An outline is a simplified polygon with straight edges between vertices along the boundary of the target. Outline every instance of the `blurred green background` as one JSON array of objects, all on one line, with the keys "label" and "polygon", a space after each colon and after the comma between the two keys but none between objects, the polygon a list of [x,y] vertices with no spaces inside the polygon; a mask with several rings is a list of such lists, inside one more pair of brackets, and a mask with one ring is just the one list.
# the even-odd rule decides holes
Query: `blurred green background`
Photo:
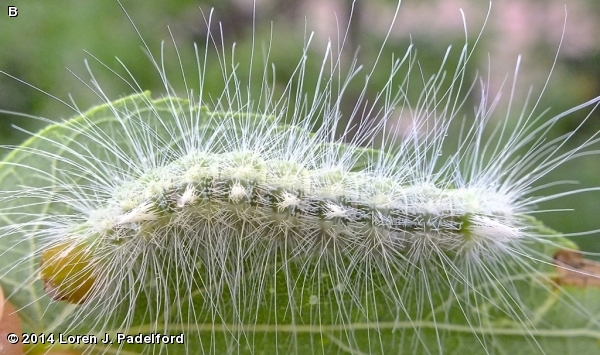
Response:
[{"label": "blurred green background", "polygon": [[[165,65],[176,90],[185,95],[181,79],[184,74],[190,87],[197,87],[198,76],[192,42],[202,48],[206,42],[207,28],[206,22],[212,7],[214,12],[210,28],[215,40],[224,42],[227,49],[236,42],[236,61],[240,63],[238,73],[242,78],[248,74],[248,60],[254,33],[257,47],[254,69],[262,65],[262,54],[270,48],[270,61],[276,64],[276,87],[282,89],[288,81],[301,56],[308,31],[318,31],[309,52],[307,82],[316,83],[327,38],[337,39],[337,28],[344,28],[352,11],[352,26],[344,49],[343,68],[348,68],[354,52],[366,67],[350,87],[343,103],[345,113],[351,111],[384,38],[396,5],[395,0],[359,0],[353,5],[349,0],[256,0],[256,26],[253,31],[253,0],[169,1],[149,0],[145,1],[121,0],[127,15],[116,1],[28,0],[10,3],[18,7],[19,17],[7,17],[7,5],[3,5],[0,14],[0,70],[38,88],[41,92],[6,75],[0,75],[0,109],[59,121],[74,115],[74,111],[51,95],[70,103],[71,98],[81,110],[100,103],[102,99],[84,86],[91,82],[84,60],[88,61],[105,94],[112,99],[133,93],[136,89],[106,68],[103,64],[125,77],[129,76],[116,57],[126,66],[139,87],[159,95],[165,91],[127,14],[133,21],[155,57],[160,58],[161,40],[166,41]],[[534,114],[549,110],[545,117],[551,117],[600,94],[600,24],[600,3],[595,0],[569,0],[565,23],[565,8],[560,0],[504,0],[494,4],[482,36],[471,59],[466,78],[468,84],[480,74],[494,96],[503,87],[503,96],[495,115],[498,120],[504,119],[516,58],[520,53],[523,57],[519,73],[517,94],[513,103],[513,113],[519,114],[528,90],[532,89],[530,108],[539,95],[550,72],[566,23],[566,31],[555,69]],[[449,44],[454,48],[445,67],[452,73],[465,38],[460,9],[464,10],[470,40],[474,40],[484,24],[489,5],[485,0],[409,0],[403,2],[397,21],[371,83],[373,89],[382,86],[388,78],[390,58],[403,56],[411,42],[415,45],[419,67],[414,68],[409,99],[416,102],[420,93],[419,82],[437,72]],[[571,209],[575,211],[546,212],[535,216],[564,234],[600,229],[600,193],[590,192],[566,197],[540,204],[539,210]],[[579,158],[564,164],[540,181],[539,185],[555,181],[578,181],[577,185],[555,186],[538,192],[547,195],[576,188],[600,186],[600,155],[596,154]],[[0,145],[15,145],[27,138],[28,134],[15,129],[13,125],[34,133],[47,123],[42,120],[3,112],[0,116]],[[216,98],[224,90],[220,63],[214,55],[207,61],[205,94]],[[564,151],[576,147],[600,130],[600,111],[596,111],[564,147]],[[570,115],[559,123],[549,137],[555,137],[575,129],[589,113],[589,109]],[[575,239],[586,250],[600,251],[600,232]],[[475,86],[463,108],[465,117],[472,115],[474,106],[479,102],[479,86]],[[185,70],[182,76],[171,42],[171,33],[177,44]],[[252,88],[259,88],[261,71],[255,70]],[[305,93],[310,96],[315,84],[305,86]],[[587,150],[600,149],[598,143]],[[374,90],[366,95],[374,98]]]}]

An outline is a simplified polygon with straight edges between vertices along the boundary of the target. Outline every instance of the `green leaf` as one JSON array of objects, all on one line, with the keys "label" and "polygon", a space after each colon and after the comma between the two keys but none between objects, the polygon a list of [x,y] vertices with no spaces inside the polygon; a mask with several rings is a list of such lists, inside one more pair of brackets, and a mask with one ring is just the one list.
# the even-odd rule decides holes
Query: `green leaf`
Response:
[{"label": "green leaf", "polygon": [[[600,290],[596,287],[577,288],[571,287],[557,288],[549,279],[556,276],[553,266],[535,260],[527,264],[505,265],[509,274],[504,279],[475,281],[470,285],[442,266],[431,265],[425,274],[437,276],[424,281],[416,266],[384,275],[377,265],[354,270],[369,270],[368,274],[352,271],[345,274],[332,272],[335,265],[322,263],[309,259],[301,263],[285,263],[289,256],[286,252],[266,258],[268,272],[257,275],[252,261],[244,261],[239,290],[223,288],[217,300],[206,291],[216,281],[197,270],[197,287],[191,294],[174,271],[170,299],[177,303],[176,312],[164,312],[165,305],[153,310],[158,322],[146,313],[157,301],[138,295],[134,310],[129,309],[127,299],[111,316],[111,329],[99,329],[98,318],[102,312],[98,310],[80,319],[81,323],[65,328],[66,319],[78,315],[79,306],[52,301],[45,295],[37,274],[40,240],[23,238],[23,229],[8,227],[30,221],[33,215],[56,216],[73,212],[49,198],[40,202],[32,192],[37,188],[64,193],[62,186],[49,186],[50,182],[63,180],[71,184],[92,184],[97,172],[91,171],[89,175],[68,175],[74,165],[65,162],[88,164],[91,156],[105,157],[107,141],[90,140],[89,132],[104,132],[111,143],[125,154],[136,155],[127,135],[142,138],[148,128],[163,140],[162,146],[175,147],[183,137],[174,137],[176,114],[197,114],[206,118],[201,129],[209,129],[226,117],[237,119],[232,115],[189,106],[188,100],[173,98],[152,100],[149,93],[143,93],[93,108],[79,117],[48,127],[13,151],[0,165],[0,182],[4,212],[0,217],[3,234],[0,240],[0,284],[16,307],[27,331],[37,332],[66,331],[72,335],[96,334],[102,340],[106,332],[115,343],[90,345],[94,353],[116,353],[133,354],[152,353],[154,347],[143,344],[116,344],[118,333],[132,335],[147,334],[166,325],[169,335],[183,335],[184,344],[168,344],[169,353],[202,352],[248,354],[300,353],[381,354],[415,353],[480,354],[485,352],[497,354],[597,354],[600,350]],[[568,242],[532,219],[528,222],[531,232],[551,237],[557,246],[532,245],[531,250],[537,252],[536,259],[550,259],[561,245],[572,247]],[[357,169],[363,168],[367,161],[384,153],[369,149],[355,150]],[[130,311],[135,315],[129,327],[117,327]],[[322,147],[345,153],[347,146],[340,145]],[[298,130],[297,134],[311,134],[297,127],[281,126],[282,130]],[[256,116],[256,125],[274,118]],[[217,302],[220,313],[216,316],[212,302]],[[32,350],[41,351],[50,345],[39,345]],[[253,295],[242,294],[243,290],[253,290]],[[31,230],[40,227],[24,225]],[[76,345],[55,345],[68,348]]]}]

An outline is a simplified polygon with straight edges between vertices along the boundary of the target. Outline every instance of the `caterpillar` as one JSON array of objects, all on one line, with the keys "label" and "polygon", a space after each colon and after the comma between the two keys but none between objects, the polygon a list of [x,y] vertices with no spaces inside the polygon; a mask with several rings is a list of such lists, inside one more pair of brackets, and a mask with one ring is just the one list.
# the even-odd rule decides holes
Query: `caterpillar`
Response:
[{"label": "caterpillar", "polygon": [[[315,84],[306,79],[311,35],[307,39],[289,82],[282,88],[271,81],[274,74],[267,55],[254,77],[241,75],[233,50],[228,55],[209,30],[204,54],[196,47],[199,87],[188,85],[188,71],[180,69],[187,90],[179,97],[162,60],[147,52],[165,87],[158,97],[140,88],[135,78],[118,75],[135,93],[116,100],[109,98],[91,70],[89,88],[104,102],[85,111],[72,106],[77,116],[46,128],[10,152],[0,167],[2,228],[1,282],[28,327],[57,337],[87,335],[86,343],[43,344],[42,349],[73,348],[91,354],[128,353],[273,353],[422,354],[527,352],[543,354],[596,351],[599,338],[593,287],[573,289],[565,275],[596,279],[591,270],[563,260],[577,247],[533,219],[538,202],[558,196],[534,197],[540,177],[581,153],[598,140],[595,136],[565,153],[559,150],[571,135],[550,139],[547,131],[573,112],[597,108],[599,96],[555,116],[546,118],[523,110],[514,126],[494,122],[496,101],[489,102],[488,86],[481,84],[481,99],[473,114],[460,120],[466,93],[474,89],[466,81],[466,68],[473,51],[469,43],[459,50],[457,66],[448,75],[445,61],[432,79],[424,79],[420,98],[414,103],[407,92],[412,88],[408,73],[417,67],[413,46],[390,62],[387,81],[373,93],[369,70],[349,112],[342,106],[350,87],[365,71],[355,59],[345,68],[343,32],[341,44],[328,43]],[[204,92],[205,64],[211,50],[218,54],[224,90],[217,98]],[[454,125],[460,126],[457,142],[451,143]],[[314,97],[302,90],[314,84]],[[259,77],[259,90],[250,84]]]}]

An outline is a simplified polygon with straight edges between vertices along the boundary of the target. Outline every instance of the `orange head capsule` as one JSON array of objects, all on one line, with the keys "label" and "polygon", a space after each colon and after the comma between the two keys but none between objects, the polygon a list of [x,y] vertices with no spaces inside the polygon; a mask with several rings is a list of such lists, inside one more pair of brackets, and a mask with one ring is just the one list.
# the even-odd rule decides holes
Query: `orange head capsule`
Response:
[{"label": "orange head capsule", "polygon": [[72,241],[58,244],[43,251],[40,263],[40,277],[44,283],[44,289],[47,294],[55,300],[64,300],[71,303],[80,304],[87,300],[94,285],[96,280],[94,275],[94,271],[92,255],[90,251],[86,249],[86,245]]}]

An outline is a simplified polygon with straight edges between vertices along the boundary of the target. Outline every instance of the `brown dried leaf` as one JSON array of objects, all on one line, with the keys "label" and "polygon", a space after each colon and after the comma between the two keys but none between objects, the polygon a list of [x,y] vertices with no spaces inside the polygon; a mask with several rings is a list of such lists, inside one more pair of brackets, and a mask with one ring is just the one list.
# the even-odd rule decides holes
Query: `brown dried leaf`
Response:
[{"label": "brown dried leaf", "polygon": [[585,288],[586,287],[600,287],[600,262],[589,260],[584,258],[581,253],[573,250],[567,250],[563,249],[555,253],[554,258],[554,263],[558,276],[555,280],[559,285],[567,285]]}]

